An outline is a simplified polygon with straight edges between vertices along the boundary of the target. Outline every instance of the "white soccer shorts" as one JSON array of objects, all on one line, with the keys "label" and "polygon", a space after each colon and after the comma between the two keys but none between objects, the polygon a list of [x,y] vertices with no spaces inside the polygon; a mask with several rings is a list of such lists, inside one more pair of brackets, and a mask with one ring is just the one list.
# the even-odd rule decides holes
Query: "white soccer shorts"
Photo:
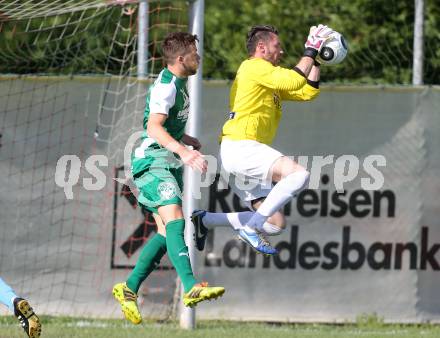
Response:
[{"label": "white soccer shorts", "polygon": [[275,161],[285,155],[265,144],[250,140],[229,140],[225,139],[221,142],[220,149],[219,160],[222,167],[222,176],[228,183],[234,193],[252,210],[251,201],[268,195],[273,186],[270,174],[271,168]]}]

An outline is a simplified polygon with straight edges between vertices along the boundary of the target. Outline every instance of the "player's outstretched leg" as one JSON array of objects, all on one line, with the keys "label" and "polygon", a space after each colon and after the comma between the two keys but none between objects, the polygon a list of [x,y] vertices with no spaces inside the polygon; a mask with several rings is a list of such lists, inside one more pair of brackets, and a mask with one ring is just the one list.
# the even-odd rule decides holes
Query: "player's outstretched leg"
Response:
[{"label": "player's outstretched leg", "polygon": [[[219,213],[217,218],[223,221],[223,224],[228,224],[238,231],[239,239],[247,243],[258,252],[263,254],[270,255],[278,253],[276,249],[271,246],[262,233],[249,228],[250,229],[244,229],[240,222],[231,222],[228,218],[228,213]],[[191,219],[195,229],[195,238],[196,246],[201,252],[204,248],[208,232],[208,228],[204,225],[203,220],[207,212],[203,210],[195,210],[192,214]],[[252,212],[243,212],[243,214],[248,214],[252,215]],[[232,213],[229,215],[238,215],[241,213]],[[217,215],[212,213],[211,213],[211,215]],[[239,217],[234,217],[238,219],[239,221]],[[269,226],[273,226],[266,223]],[[248,219],[252,216],[249,216]]]},{"label": "player's outstretched leg", "polygon": [[[240,212],[220,213],[218,212],[214,213],[203,210],[194,210],[192,214],[191,219],[195,229],[194,239],[198,250],[203,251],[204,249],[209,229],[212,229],[217,227],[230,226],[237,232],[241,230],[249,220],[253,216],[254,212],[248,211]],[[284,225],[277,226],[266,221],[260,231],[261,235],[273,236],[281,234],[284,229]],[[263,242],[265,239],[263,236]]]},{"label": "player's outstretched leg", "polygon": [[[223,224],[230,223],[237,231],[238,229],[239,239],[247,243],[254,249],[258,252],[267,255],[273,255],[279,252],[270,245],[269,241],[267,241],[263,234],[252,229],[245,230],[242,226],[238,227],[232,224],[228,221],[227,216],[229,214],[218,214],[219,218],[223,220]],[[203,218],[208,213],[203,210],[194,210],[191,216],[191,220],[194,224],[196,247],[201,251],[205,248],[205,244],[208,233],[208,229],[203,223]],[[247,213],[254,214],[251,212],[244,212]]]},{"label": "player's outstretched leg", "polygon": [[125,283],[119,283],[114,285],[112,292],[116,300],[120,303],[122,311],[127,320],[131,321],[134,324],[138,324],[142,322],[142,318],[137,305],[137,297],[136,293],[131,290]]},{"label": "player's outstretched leg", "polygon": [[30,305],[26,299],[20,298],[15,298],[13,303],[14,307],[14,313],[20,322],[20,323],[27,335],[31,338],[35,338],[40,337],[41,333],[41,324],[39,319]]}]

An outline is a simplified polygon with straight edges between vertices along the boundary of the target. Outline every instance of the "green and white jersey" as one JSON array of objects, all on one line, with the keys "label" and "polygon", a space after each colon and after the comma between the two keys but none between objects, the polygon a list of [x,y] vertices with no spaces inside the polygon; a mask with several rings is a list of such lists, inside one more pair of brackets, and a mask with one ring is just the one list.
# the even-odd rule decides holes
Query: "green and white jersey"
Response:
[{"label": "green and white jersey", "polygon": [[189,97],[187,89],[187,78],[178,78],[165,67],[160,73],[158,77],[148,90],[144,115],[143,124],[145,131],[142,137],[142,142],[140,146],[133,151],[132,158],[132,174],[136,175],[148,169],[155,157],[163,157],[166,152],[173,156],[169,151],[162,147],[152,138],[147,135],[146,130],[149,117],[151,113],[158,113],[167,115],[167,118],[163,126],[168,133],[179,142],[184,133],[189,111]]}]

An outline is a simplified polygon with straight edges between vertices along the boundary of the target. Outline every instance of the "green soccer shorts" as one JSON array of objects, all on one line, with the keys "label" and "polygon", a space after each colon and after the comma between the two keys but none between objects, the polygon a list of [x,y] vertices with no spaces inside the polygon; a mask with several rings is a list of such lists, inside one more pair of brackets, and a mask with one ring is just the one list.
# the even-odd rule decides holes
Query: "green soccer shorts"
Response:
[{"label": "green soccer shorts", "polygon": [[182,205],[183,181],[183,167],[176,168],[156,167],[147,170],[138,177],[134,178],[134,182],[139,190],[138,202],[151,212],[158,214],[158,207],[173,204]]}]

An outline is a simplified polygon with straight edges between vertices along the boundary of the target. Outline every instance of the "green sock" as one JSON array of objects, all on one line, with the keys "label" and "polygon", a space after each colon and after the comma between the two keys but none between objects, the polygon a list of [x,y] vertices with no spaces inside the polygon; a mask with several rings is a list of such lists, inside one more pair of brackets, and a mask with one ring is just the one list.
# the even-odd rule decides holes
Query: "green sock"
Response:
[{"label": "green sock", "polygon": [[184,219],[178,219],[168,222],[166,225],[166,244],[169,257],[175,269],[183,284],[185,293],[189,291],[196,283],[192,270],[187,247],[184,240],[184,233],[185,223]]},{"label": "green sock", "polygon": [[134,269],[128,278],[126,283],[129,288],[136,293],[137,293],[141,284],[156,267],[167,250],[166,240],[164,236],[158,233],[152,237],[145,246],[142,251]]}]

